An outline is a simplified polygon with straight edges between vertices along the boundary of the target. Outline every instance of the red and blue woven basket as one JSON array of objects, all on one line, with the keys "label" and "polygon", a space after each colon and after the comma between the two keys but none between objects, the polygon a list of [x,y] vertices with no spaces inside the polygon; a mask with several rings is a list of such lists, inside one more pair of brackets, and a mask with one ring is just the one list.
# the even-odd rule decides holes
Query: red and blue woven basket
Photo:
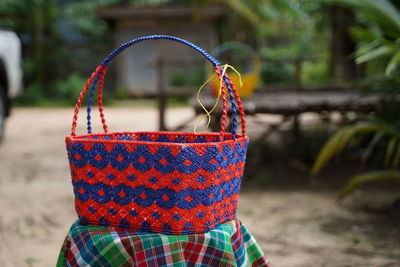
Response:
[{"label": "red and blue woven basket", "polygon": [[[222,223],[235,218],[238,199],[248,144],[243,106],[236,89],[227,75],[223,73],[220,63],[200,47],[180,38],[164,35],[156,35],[138,38],[123,44],[106,57],[86,83],[78,99],[73,119],[71,135],[66,138],[66,142],[75,198],[75,207],[81,223],[96,225],[107,225],[130,230],[172,234],[202,233],[213,229]],[[103,111],[102,91],[106,69],[110,62],[125,49],[139,42],[154,39],[165,39],[179,42],[196,50],[206,57],[214,66],[219,79],[223,79],[221,131],[217,133],[159,132],[109,132]],[[91,124],[91,107],[95,89],[98,89],[98,105],[104,133],[92,133]],[[87,126],[89,134],[77,135],[76,130],[78,114],[83,99],[88,91]],[[229,97],[232,122],[231,132],[226,133]],[[241,134],[237,133],[238,115],[241,119]]]}]

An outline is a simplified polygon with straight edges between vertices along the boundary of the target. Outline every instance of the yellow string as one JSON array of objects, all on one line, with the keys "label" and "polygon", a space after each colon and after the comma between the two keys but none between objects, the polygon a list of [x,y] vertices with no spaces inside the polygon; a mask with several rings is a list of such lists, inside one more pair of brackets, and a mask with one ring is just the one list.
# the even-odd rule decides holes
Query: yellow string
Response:
[{"label": "yellow string", "polygon": [[226,66],[226,67],[231,69],[232,70],[238,75],[239,79],[240,87],[243,87],[243,84],[240,72],[236,70],[233,66],[226,64],[222,66]]},{"label": "yellow string", "polygon": [[[211,110],[209,112],[207,109],[202,103],[200,99],[200,94],[205,85],[211,81],[216,75],[215,72],[198,90],[197,94],[196,99],[199,104],[206,113],[199,119],[197,121],[194,127],[194,133],[198,133],[196,132],[198,126],[205,117],[207,117],[208,121],[207,122],[206,128],[208,128],[211,122],[211,113],[215,110],[218,105],[220,97],[222,93],[223,83],[223,78],[220,81],[220,86],[219,86],[217,98],[215,103]],[[233,66],[226,64],[225,64],[221,66],[222,70],[221,77],[223,77],[224,77],[228,68],[232,69],[238,76],[239,77],[240,87],[244,86],[243,85],[241,75]]]}]

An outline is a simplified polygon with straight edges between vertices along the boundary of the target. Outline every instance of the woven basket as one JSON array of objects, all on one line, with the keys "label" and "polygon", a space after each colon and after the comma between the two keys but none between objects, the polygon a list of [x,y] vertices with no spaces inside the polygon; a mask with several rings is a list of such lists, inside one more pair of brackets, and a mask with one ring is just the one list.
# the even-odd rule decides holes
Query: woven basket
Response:
[{"label": "woven basket", "polygon": [[[156,35],[138,38],[123,44],[106,57],[86,83],[78,99],[73,119],[71,135],[66,138],[66,143],[75,197],[75,207],[81,223],[96,225],[107,225],[130,230],[172,234],[202,233],[213,229],[220,224],[235,218],[239,191],[244,168],[248,141],[245,131],[244,109],[234,86],[227,75],[222,76],[222,69],[219,62],[198,46],[179,38],[163,35]],[[125,49],[141,41],[152,39],[164,39],[176,41],[195,49],[207,58],[214,65],[218,78],[223,79],[221,133],[151,132],[108,132],[103,110],[102,90],[105,73],[110,62]],[[88,90],[88,135],[75,135],[79,108]],[[104,133],[92,133],[90,119],[92,99],[96,88],[98,89],[98,105]],[[228,105],[227,94],[231,103],[232,129],[230,133],[225,133],[228,115]],[[237,115],[241,116],[241,134],[237,134]]]}]

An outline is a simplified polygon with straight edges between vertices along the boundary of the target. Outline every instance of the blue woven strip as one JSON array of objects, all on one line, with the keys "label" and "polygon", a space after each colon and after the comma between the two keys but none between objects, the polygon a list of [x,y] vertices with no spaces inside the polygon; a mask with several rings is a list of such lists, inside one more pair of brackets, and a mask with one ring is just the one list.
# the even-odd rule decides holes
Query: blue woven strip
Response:
[{"label": "blue woven strip", "polygon": [[[202,48],[190,42],[180,38],[172,36],[166,35],[154,35],[150,36],[146,36],[137,38],[122,44],[122,45],[114,50],[102,61],[101,65],[108,66],[111,61],[123,51],[127,48],[137,43],[145,40],[149,40],[164,39],[176,41],[183,44],[188,46],[196,50],[204,56],[215,66],[221,66],[220,62],[213,57]],[[237,110],[236,101],[231,87],[227,78],[228,77],[224,77],[224,81],[226,84],[230,98],[231,103],[232,117],[232,130],[231,132],[234,139],[236,138],[237,124]],[[96,88],[99,76],[98,74],[95,79],[90,89],[88,98],[88,102],[87,113],[88,113],[87,120],[87,124],[88,132],[91,133],[91,115],[90,117],[91,110],[91,106],[93,101],[94,91]]]},{"label": "blue woven strip", "polygon": [[196,50],[206,57],[214,66],[218,66],[221,64],[217,60],[200,47],[190,42],[183,39],[167,35],[153,35],[151,36],[146,36],[137,38],[127,42],[123,44],[112,52],[103,60],[102,65],[106,66],[119,54],[124,50],[129,47],[137,43],[145,40],[166,39],[176,41],[184,44]]},{"label": "blue woven strip", "polygon": [[232,128],[231,130],[233,138],[235,138],[237,130],[237,111],[236,100],[233,91],[231,87],[228,79],[227,76],[224,75],[223,79],[227,87],[230,98],[232,114]]},{"label": "blue woven strip", "polygon": [[91,122],[91,108],[93,100],[95,90],[97,86],[98,81],[100,77],[100,72],[95,78],[90,88],[88,96],[87,111],[87,129],[88,133],[92,133]]}]

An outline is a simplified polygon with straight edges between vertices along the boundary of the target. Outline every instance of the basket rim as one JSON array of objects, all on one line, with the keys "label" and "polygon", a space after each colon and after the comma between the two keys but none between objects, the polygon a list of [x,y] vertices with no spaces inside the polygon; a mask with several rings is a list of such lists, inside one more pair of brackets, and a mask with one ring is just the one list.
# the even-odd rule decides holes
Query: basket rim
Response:
[{"label": "basket rim", "polygon": [[[169,146],[189,147],[204,146],[217,146],[227,144],[237,143],[246,141],[250,138],[246,135],[244,136],[236,134],[236,139],[225,140],[223,141],[209,142],[193,143],[171,142],[144,141],[136,140],[118,140],[100,139],[88,138],[86,137],[102,136],[123,135],[140,134],[167,135],[200,136],[219,136],[221,133],[211,132],[203,132],[199,133],[189,132],[182,132],[160,131],[124,131],[120,132],[94,133],[77,135],[73,135],[67,136],[65,140],[67,144],[75,142],[84,143],[98,143],[129,144],[146,145]],[[224,133],[224,136],[232,136],[232,133]]]}]

